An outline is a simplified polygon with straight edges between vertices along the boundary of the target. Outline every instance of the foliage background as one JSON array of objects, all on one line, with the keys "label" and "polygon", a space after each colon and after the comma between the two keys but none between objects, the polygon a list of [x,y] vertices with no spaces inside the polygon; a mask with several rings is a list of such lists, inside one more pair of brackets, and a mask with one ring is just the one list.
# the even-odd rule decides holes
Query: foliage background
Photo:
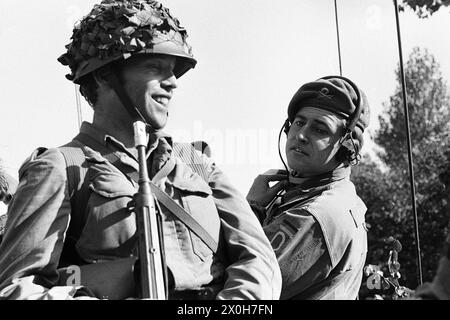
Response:
[{"label": "foliage background", "polygon": [[443,6],[450,6],[450,0],[403,0],[401,5],[401,9],[404,10],[406,6],[415,11],[419,18],[427,18],[437,11]]},{"label": "foliage background", "polygon": [[[431,281],[436,269],[443,241],[448,231],[448,195],[444,183],[450,174],[449,164],[450,158],[450,100],[447,84],[443,78],[436,60],[426,49],[414,48],[405,66],[405,71],[414,171],[416,198],[416,205],[418,217],[423,277],[424,282]],[[382,148],[377,154],[377,159],[366,157],[359,166],[353,170],[352,178],[360,195],[368,207],[366,218],[369,225],[369,249],[367,263],[380,264],[385,267],[389,251],[387,240],[391,235],[404,245],[399,256],[402,278],[400,283],[410,289],[418,287],[417,266],[417,258],[414,233],[414,227],[407,154],[407,145],[402,93],[399,85],[389,100],[384,104],[385,112],[380,118],[380,127],[375,133],[374,140]],[[397,80],[400,84],[400,70],[396,69]],[[363,291],[363,297],[368,292]]]}]

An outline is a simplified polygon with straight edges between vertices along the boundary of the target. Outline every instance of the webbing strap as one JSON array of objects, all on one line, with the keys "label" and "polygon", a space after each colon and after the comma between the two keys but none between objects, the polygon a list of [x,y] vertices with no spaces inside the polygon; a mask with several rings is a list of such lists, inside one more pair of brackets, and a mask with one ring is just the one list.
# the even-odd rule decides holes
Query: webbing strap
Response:
[{"label": "webbing strap", "polygon": [[192,144],[188,143],[174,143],[173,148],[175,154],[186,164],[195,172],[202,177],[205,182],[208,183],[208,174],[207,169],[204,163],[205,162],[196,151],[197,150],[203,153],[205,148],[202,142],[196,142]]},{"label": "webbing strap", "polygon": [[73,264],[82,264],[81,258],[79,256],[75,247],[76,243],[80,236],[86,221],[86,208],[89,194],[88,191],[88,179],[86,179],[88,168],[84,163],[85,157],[83,150],[80,147],[78,142],[73,141],[63,146],[58,148],[64,157],[66,162],[66,167],[68,186],[68,191],[71,207],[70,224],[66,234],[66,238],[60,261],[62,262],[62,266]]},{"label": "webbing strap", "polygon": [[[151,181],[150,182],[151,190],[155,197],[161,204],[181,221],[205,243],[213,252],[217,252],[218,244],[210,234],[210,233],[203,228],[186,210],[177,203],[168,195]],[[75,139],[101,153],[104,158],[117,168],[125,175],[137,183],[139,182],[139,176],[138,172],[129,170],[129,167],[125,168],[122,164],[119,157],[105,148],[105,147],[86,134],[79,134]]]}]

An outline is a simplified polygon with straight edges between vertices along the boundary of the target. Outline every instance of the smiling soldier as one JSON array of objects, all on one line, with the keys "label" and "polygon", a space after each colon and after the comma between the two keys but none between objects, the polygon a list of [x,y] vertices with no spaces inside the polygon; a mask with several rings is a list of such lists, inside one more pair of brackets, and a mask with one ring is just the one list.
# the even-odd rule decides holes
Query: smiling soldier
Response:
[{"label": "smiling soldier", "polygon": [[[364,93],[352,82],[344,77],[330,76],[303,85],[292,98],[288,108],[288,118],[283,128],[287,135],[286,152],[289,171],[271,171],[257,177],[247,195],[247,199],[258,216],[278,258],[283,278],[282,299],[356,299],[362,279],[362,275],[367,249],[367,238],[364,220],[366,208],[362,200],[358,197],[353,184],[350,180],[351,165],[356,165],[363,142],[363,133],[369,122],[369,107]],[[270,188],[269,182],[280,181]]]},{"label": "smiling soldier", "polygon": [[[17,192],[11,203],[4,238],[0,248],[0,299],[52,299],[121,298],[136,297],[133,268],[120,262],[138,256],[135,217],[133,213],[133,198],[139,187],[132,175],[139,169],[137,152],[134,146],[133,122],[137,119],[147,124],[148,143],[146,150],[148,170],[152,184],[160,190],[156,199],[161,205],[161,222],[164,241],[169,299],[278,299],[281,287],[281,273],[270,244],[244,197],[234,188],[208,155],[190,144],[176,144],[162,131],[168,119],[169,104],[177,87],[177,79],[197,64],[186,41],[187,33],[165,7],[152,0],[105,0],[97,6],[75,27],[71,42],[59,61],[72,69],[68,79],[80,85],[80,91],[94,109],[93,123],[82,123],[79,136],[63,147],[51,149],[38,148],[19,170],[20,182]],[[101,287],[87,284],[82,279],[101,279],[114,290],[106,295]],[[64,267],[77,273],[61,283]],[[112,278],[121,280],[120,285],[112,285]]]}]

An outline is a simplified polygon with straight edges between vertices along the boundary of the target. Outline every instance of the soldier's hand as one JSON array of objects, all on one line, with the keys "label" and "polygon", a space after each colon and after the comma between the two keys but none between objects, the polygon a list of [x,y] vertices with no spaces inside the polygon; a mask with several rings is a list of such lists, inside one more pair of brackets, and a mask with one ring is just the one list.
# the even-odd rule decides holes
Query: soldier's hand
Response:
[{"label": "soldier's hand", "polygon": [[[270,170],[257,176],[252,185],[248,193],[246,198],[249,203],[255,203],[261,206],[267,206],[279,192],[289,184],[287,177],[286,172],[281,170]],[[275,181],[279,182],[270,187],[269,183]]]}]

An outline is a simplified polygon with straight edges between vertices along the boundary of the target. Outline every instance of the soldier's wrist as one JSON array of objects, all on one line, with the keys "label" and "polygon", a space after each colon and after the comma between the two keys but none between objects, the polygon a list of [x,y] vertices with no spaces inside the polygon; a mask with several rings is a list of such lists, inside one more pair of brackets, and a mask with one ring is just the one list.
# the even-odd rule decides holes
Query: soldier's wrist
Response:
[{"label": "soldier's wrist", "polygon": [[265,219],[266,213],[266,207],[253,200],[248,200],[249,204],[252,210],[255,214],[260,222],[261,222]]}]

